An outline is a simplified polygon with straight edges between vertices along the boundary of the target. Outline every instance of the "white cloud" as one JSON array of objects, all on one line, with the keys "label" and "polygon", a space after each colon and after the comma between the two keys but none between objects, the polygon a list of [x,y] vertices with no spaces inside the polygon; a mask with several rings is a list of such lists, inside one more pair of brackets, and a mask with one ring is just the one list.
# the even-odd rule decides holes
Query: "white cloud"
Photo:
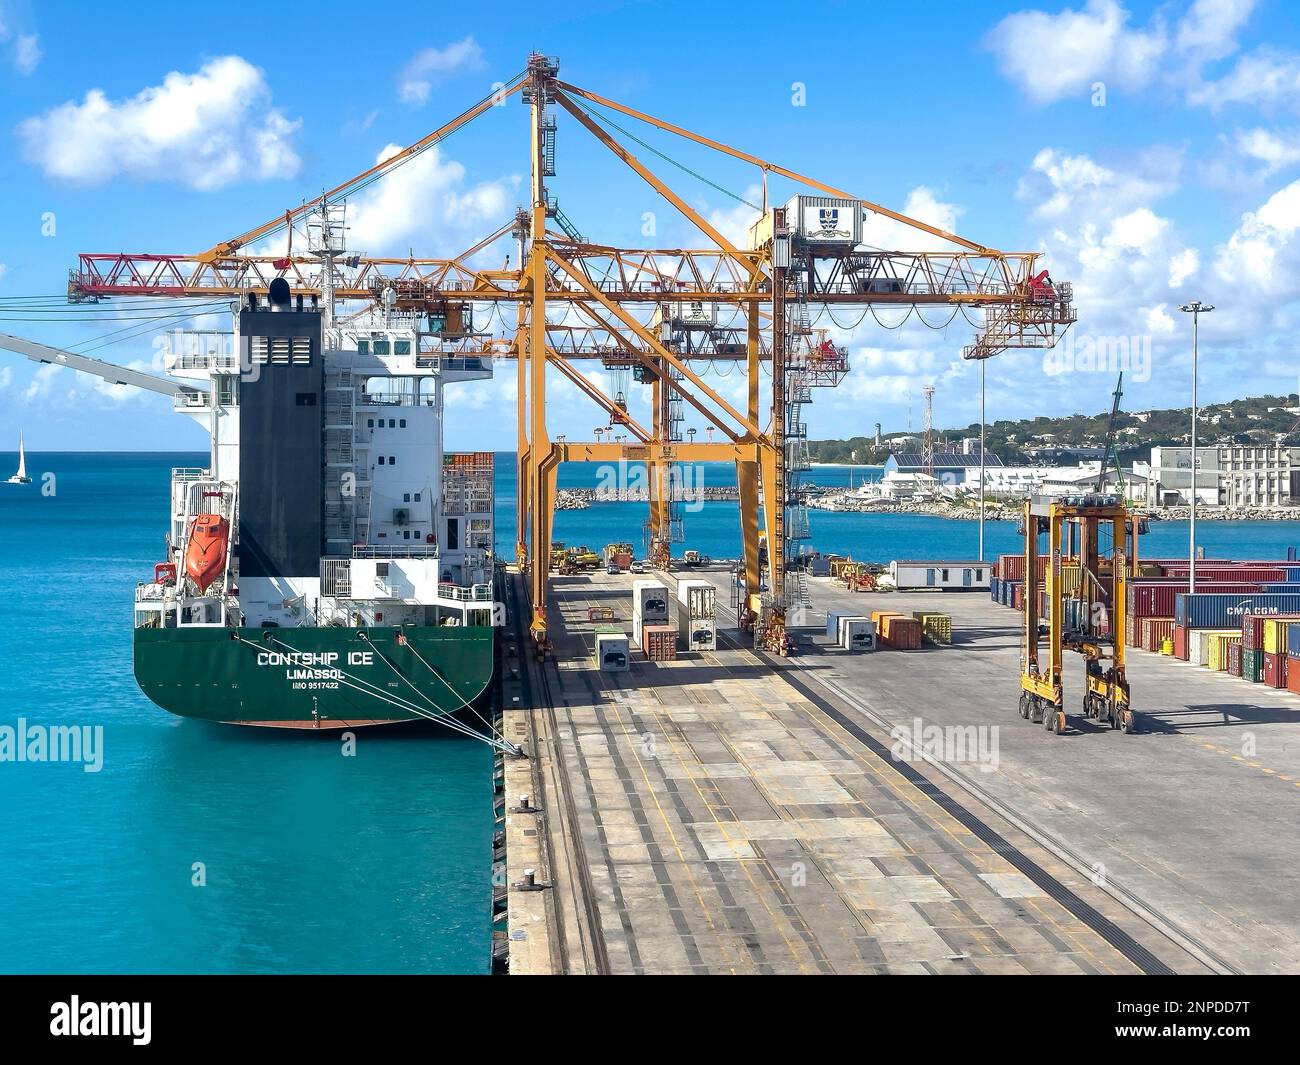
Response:
[{"label": "white cloud", "polygon": [[1291,134],[1284,138],[1273,131],[1261,128],[1238,131],[1236,137],[1236,148],[1240,154],[1263,164],[1262,176],[1269,176],[1300,161],[1300,139]]},{"label": "white cloud", "polygon": [[1049,103],[1076,93],[1086,93],[1095,81],[1112,82],[1123,88],[1140,88],[1150,80],[1155,62],[1168,46],[1164,29],[1157,21],[1148,31],[1129,29],[1129,13],[1115,0],[1088,0],[1080,11],[1067,8],[1056,14],[1033,10],[1006,15],[987,36],[985,44],[998,58],[1003,74],[1018,84],[1029,97],[1039,103]]},{"label": "white cloud", "polygon": [[[931,250],[954,250],[952,242],[888,217],[868,212],[864,221],[863,242],[869,246],[886,250],[926,251]],[[956,205],[940,200],[933,190],[925,186],[918,186],[909,193],[900,213],[948,232],[956,232],[958,218],[965,211]]]},{"label": "white cloud", "polygon": [[29,402],[35,399],[43,397],[50,393],[54,378],[65,370],[65,367],[54,364],[46,364],[39,367],[32,376],[27,388],[24,393],[24,399]]},{"label": "white cloud", "polygon": [[1133,26],[1132,15],[1119,0],[1088,0],[1081,9],[1066,8],[1055,14],[1032,9],[1005,16],[986,37],[985,46],[997,56],[1002,72],[1036,102],[1044,105],[1073,95],[1083,99],[1097,82],[1110,89],[1137,90],[1156,83],[1187,89],[1189,102],[1211,103],[1221,95],[1260,92],[1254,81],[1262,72],[1259,65],[1243,65],[1242,74],[1218,88],[1201,83],[1202,66],[1236,53],[1239,33],[1253,12],[1256,0],[1196,0],[1184,8],[1170,31],[1164,19],[1174,11],[1173,5],[1164,6],[1142,27]]},{"label": "white cloud", "polygon": [[[1300,181],[1295,181],[1272,195],[1257,211],[1244,213],[1237,228],[1217,253],[1213,271],[1221,285],[1230,286],[1237,294],[1236,300],[1221,300],[1228,305],[1236,302],[1238,308],[1254,307],[1262,314],[1265,307],[1277,307],[1279,302],[1300,297],[1300,284],[1297,280],[1297,270],[1300,266],[1300,245],[1295,238],[1300,224]],[[1226,308],[1232,315],[1234,308]]]},{"label": "white cloud", "polygon": [[88,91],[81,103],[71,101],[21,123],[17,129],[27,158],[38,165],[47,176],[82,184],[99,184],[120,175],[147,181],[176,181],[198,189],[212,189],[250,178],[264,179],[293,177],[301,165],[291,140],[302,121],[288,119],[271,105],[271,92],[262,71],[236,55],[209,60],[196,74],[169,72],[161,85],[148,87],[129,99],[111,102],[99,88]]},{"label": "white cloud", "polygon": [[1030,173],[1021,181],[1018,196],[1035,205],[1034,215],[1050,225],[1047,234],[1036,244],[1046,251],[1045,263],[1054,279],[1072,282],[1079,319],[1074,329],[1081,335],[1127,337],[1141,332],[1156,337],[1168,334],[1173,320],[1168,308],[1197,274],[1200,256],[1182,237],[1174,221],[1159,210],[1160,200],[1174,192],[1181,159],[1168,151],[1152,150],[1128,162],[1123,168],[1107,166],[1085,155],[1070,156],[1047,148],[1036,155]]},{"label": "white cloud", "polygon": [[1254,11],[1254,0],[1196,0],[1176,28],[1175,45],[1180,52],[1207,61],[1220,59],[1235,52],[1237,46],[1236,35]]},{"label": "white cloud", "polygon": [[35,34],[20,35],[16,38],[14,48],[14,64],[19,73],[25,76],[34,72],[43,55],[42,51],[39,45],[39,37]]},{"label": "white cloud", "polygon": [[0,368],[0,388],[7,388],[12,384],[13,378],[12,368],[6,366]]},{"label": "white cloud", "polygon": [[1300,91],[1300,56],[1266,47],[1241,57],[1227,75],[1220,79],[1195,85],[1188,93],[1188,102],[1193,105],[1204,106],[1216,111],[1231,105],[1263,106],[1295,105]]},{"label": "white cloud", "polygon": [[1180,288],[1188,278],[1195,274],[1199,267],[1199,256],[1196,249],[1189,247],[1178,253],[1171,258],[1169,266],[1169,288]]},{"label": "white cloud", "polygon": [[403,102],[420,105],[427,103],[432,88],[442,80],[460,71],[481,69],[485,65],[481,48],[472,36],[468,36],[441,49],[432,47],[420,51],[407,62],[398,75],[398,95]]},{"label": "white cloud", "polygon": [[[348,210],[349,246],[369,254],[406,254],[413,246],[418,255],[457,254],[506,222],[512,213],[518,177],[467,185],[465,166],[454,160],[444,158],[438,147],[433,147],[395,169],[351,202]],[[402,149],[390,143],[379,154],[377,162],[389,158]]]}]

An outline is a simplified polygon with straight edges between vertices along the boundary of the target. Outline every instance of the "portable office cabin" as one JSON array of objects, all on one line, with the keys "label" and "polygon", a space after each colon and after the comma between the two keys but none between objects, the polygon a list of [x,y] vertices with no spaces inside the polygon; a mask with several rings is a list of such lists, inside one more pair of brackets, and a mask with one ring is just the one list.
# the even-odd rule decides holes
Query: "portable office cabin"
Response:
[{"label": "portable office cabin", "polygon": [[990,563],[975,560],[935,561],[893,561],[890,566],[890,573],[898,590],[912,590],[927,589],[961,591],[989,591],[991,579]]}]

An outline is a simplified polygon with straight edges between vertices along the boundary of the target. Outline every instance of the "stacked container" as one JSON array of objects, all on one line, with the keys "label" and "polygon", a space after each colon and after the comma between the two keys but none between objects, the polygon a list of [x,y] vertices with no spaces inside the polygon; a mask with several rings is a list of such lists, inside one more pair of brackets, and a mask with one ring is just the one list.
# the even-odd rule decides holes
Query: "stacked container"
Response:
[{"label": "stacked container", "polygon": [[641,649],[647,660],[658,662],[675,660],[677,648],[677,629],[673,625],[658,623],[646,623],[642,627]]},{"label": "stacked container", "polygon": [[668,590],[662,582],[652,579],[640,579],[633,582],[633,639],[637,646],[643,646],[643,629],[650,625],[667,625],[669,621],[669,601]]},{"label": "stacked container", "polygon": [[846,650],[864,652],[876,650],[876,632],[874,623],[864,616],[845,615],[838,619],[837,641],[840,647]]},{"label": "stacked container", "polygon": [[1300,695],[1300,661],[1296,661],[1300,658],[1300,624],[1289,626],[1287,634],[1287,655],[1286,684],[1287,690]]},{"label": "stacked container", "polygon": [[677,585],[678,616],[678,632],[687,651],[717,650],[716,611],[716,590],[711,582],[701,579],[680,580]]}]

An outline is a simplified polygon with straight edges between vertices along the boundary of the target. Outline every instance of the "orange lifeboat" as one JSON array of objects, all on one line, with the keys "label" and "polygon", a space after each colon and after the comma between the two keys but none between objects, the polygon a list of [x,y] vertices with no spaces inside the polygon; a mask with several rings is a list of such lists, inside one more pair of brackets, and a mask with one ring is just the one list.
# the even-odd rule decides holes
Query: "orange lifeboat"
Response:
[{"label": "orange lifeboat", "polygon": [[224,572],[229,540],[229,525],[226,519],[216,514],[202,514],[194,519],[185,556],[185,574],[195,585],[201,594]]}]

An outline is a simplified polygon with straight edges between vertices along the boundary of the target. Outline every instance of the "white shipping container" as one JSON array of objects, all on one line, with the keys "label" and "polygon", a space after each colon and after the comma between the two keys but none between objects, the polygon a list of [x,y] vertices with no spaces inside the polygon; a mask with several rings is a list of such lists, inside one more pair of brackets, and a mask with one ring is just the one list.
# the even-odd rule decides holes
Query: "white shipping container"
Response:
[{"label": "white shipping container", "polygon": [[685,648],[690,651],[717,650],[717,638],[716,621],[712,618],[692,618],[688,616],[687,611],[683,609],[678,611],[678,631]]},{"label": "white shipping container", "polygon": [[873,622],[867,617],[841,617],[839,621],[839,645],[846,650],[857,651],[874,651],[876,647],[876,636]]},{"label": "white shipping container", "polygon": [[596,637],[596,656],[599,670],[613,672],[629,671],[630,666],[630,650],[628,637],[622,634],[598,633]]},{"label": "white shipping container", "polygon": [[648,624],[665,623],[669,620],[669,596],[667,587],[661,582],[654,580],[638,580],[633,583],[633,618],[639,617]]},{"label": "white shipping container", "polygon": [[707,580],[697,578],[678,581],[676,590],[679,609],[693,619],[710,619],[716,617],[716,590],[713,584]]}]

